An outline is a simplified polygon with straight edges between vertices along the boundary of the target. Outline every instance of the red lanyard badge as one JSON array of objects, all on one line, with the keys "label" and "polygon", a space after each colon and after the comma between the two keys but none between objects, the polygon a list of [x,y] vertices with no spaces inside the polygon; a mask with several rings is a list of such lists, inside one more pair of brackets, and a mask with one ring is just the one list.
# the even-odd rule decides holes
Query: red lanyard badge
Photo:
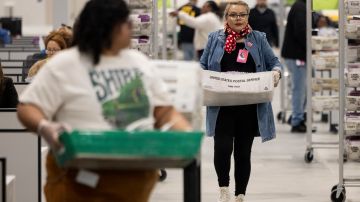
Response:
[{"label": "red lanyard badge", "polygon": [[237,57],[237,62],[242,63],[246,63],[247,61],[249,52],[245,49],[240,49]]}]

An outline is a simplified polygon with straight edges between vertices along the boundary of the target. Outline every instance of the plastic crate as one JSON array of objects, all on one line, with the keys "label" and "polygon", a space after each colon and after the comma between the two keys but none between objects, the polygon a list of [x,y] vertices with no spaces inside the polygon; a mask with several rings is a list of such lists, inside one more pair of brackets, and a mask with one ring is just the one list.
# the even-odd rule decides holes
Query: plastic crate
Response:
[{"label": "plastic crate", "polygon": [[201,146],[201,141],[203,136],[203,132],[180,132],[170,131],[166,132],[154,131],[128,132],[124,131],[74,131],[70,133],[64,133],[60,135],[60,141],[64,144],[64,149],[61,153],[57,155],[57,160],[60,166],[65,167],[70,167],[92,169],[126,169],[130,168],[135,169],[171,167],[182,167],[198,156]]}]

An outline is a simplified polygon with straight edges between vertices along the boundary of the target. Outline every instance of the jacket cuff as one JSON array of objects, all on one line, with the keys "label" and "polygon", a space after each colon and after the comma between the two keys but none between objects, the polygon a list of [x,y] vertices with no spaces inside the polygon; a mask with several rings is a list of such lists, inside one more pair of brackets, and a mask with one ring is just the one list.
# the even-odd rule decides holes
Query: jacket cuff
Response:
[{"label": "jacket cuff", "polygon": [[282,72],[281,67],[276,66],[276,67],[273,68],[272,71],[276,71],[279,72],[280,76],[280,80],[282,77]]}]

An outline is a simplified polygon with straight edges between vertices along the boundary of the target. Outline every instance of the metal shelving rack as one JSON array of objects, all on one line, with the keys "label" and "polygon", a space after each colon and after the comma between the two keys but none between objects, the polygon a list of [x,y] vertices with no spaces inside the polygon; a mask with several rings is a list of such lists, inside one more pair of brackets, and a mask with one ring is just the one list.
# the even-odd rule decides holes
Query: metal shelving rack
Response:
[{"label": "metal shelving rack", "polygon": [[306,125],[307,125],[306,142],[307,145],[304,157],[305,162],[311,163],[314,157],[314,149],[334,149],[338,148],[338,142],[331,142],[313,141],[313,128],[312,130],[313,122],[312,117],[313,109],[312,96],[313,98],[312,83],[312,74],[313,70],[312,61],[312,4],[313,0],[307,0],[306,3],[306,26],[307,24],[306,30],[307,30],[306,34],[307,50],[306,56],[307,80],[308,85],[307,86],[307,104],[306,109],[308,115]]},{"label": "metal shelving rack", "polygon": [[148,51],[144,51],[146,50],[140,48],[141,45],[137,47],[132,46],[131,48],[133,49],[137,49],[155,60],[158,56],[159,51],[158,42],[158,14],[157,1],[155,0],[128,0],[129,6],[132,11],[132,12],[137,9],[141,9],[146,11],[146,13],[150,13],[151,14],[149,23],[151,27],[149,32],[142,33],[142,32],[135,35],[133,35],[133,39],[137,39],[140,41],[138,37],[142,36],[143,38],[144,36],[148,38],[149,42],[147,46]]},{"label": "metal shelving rack", "polygon": [[[334,202],[344,202],[346,198],[346,187],[360,187],[360,177],[345,178],[344,173],[344,161],[345,147],[344,143],[345,133],[345,125],[344,121],[345,115],[345,99],[347,91],[347,86],[345,86],[345,75],[344,71],[347,63],[346,62],[345,52],[347,45],[347,40],[345,36],[345,24],[347,19],[349,15],[345,11],[345,0],[339,0],[339,47],[340,45],[339,52],[339,78],[340,82],[339,83],[339,104],[340,102],[339,111],[339,116],[340,120],[339,127],[339,180],[338,184],[332,187],[331,192],[331,200]],[[360,4],[360,0],[356,1]],[[359,37],[356,38],[360,39]]]},{"label": "metal shelving rack", "polygon": [[[164,60],[171,59],[177,60],[177,50],[178,48],[177,43],[178,39],[177,32],[177,25],[172,25],[168,26],[168,21],[169,17],[168,15],[167,0],[160,0],[158,1],[162,1],[162,10],[161,8],[162,14],[162,23],[161,27],[162,31],[162,36],[161,51],[160,58]],[[172,8],[173,10],[177,10],[178,1],[176,0],[172,0]],[[171,39],[171,42],[169,43],[168,39]]]}]

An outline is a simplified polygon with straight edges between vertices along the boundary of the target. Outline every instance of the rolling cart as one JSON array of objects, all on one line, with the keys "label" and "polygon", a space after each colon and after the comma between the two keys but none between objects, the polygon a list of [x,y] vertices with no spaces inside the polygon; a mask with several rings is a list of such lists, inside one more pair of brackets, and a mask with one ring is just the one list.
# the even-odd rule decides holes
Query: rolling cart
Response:
[{"label": "rolling cart", "polygon": [[[338,38],[332,38],[312,37],[312,31],[307,31],[307,61],[306,65],[307,71],[307,115],[308,116],[306,124],[308,129],[306,135],[306,145],[307,143],[304,159],[306,163],[311,163],[314,158],[314,149],[334,149],[338,148],[338,142],[313,141],[313,134],[316,130],[312,130],[313,124],[313,112],[316,111],[320,112],[324,111],[328,111],[337,110],[339,105],[336,101],[338,100],[338,96],[332,96],[332,92],[331,88],[326,89],[324,85],[324,78],[322,78],[322,82],[320,82],[321,90],[320,88],[321,96],[314,96],[313,82],[316,84],[317,80],[313,81],[313,67],[321,73],[321,78],[326,70],[331,78],[332,74],[330,73],[338,66],[329,64],[321,65],[317,64],[319,59],[315,59],[315,57],[319,57],[319,55],[312,55],[313,51],[314,50],[319,52],[333,50],[338,47],[337,44]],[[306,2],[307,10],[307,14],[306,18],[307,22],[307,30],[312,30],[312,0]],[[324,89],[329,91],[330,96],[323,96]],[[332,128],[330,119],[330,132]],[[322,69],[318,67],[323,66]],[[327,43],[322,43],[325,41]]]},{"label": "rolling cart", "polygon": [[[355,24],[350,26],[350,21],[346,20],[352,15],[356,15],[360,13],[359,0],[339,0],[339,40],[340,44],[339,57],[339,73],[340,77],[339,88],[339,97],[340,109],[339,116],[340,120],[339,127],[339,180],[338,184],[332,187],[330,197],[333,202],[344,202],[346,199],[346,187],[360,187],[360,176],[356,177],[345,177],[344,172],[344,156],[349,152],[346,152],[345,141],[351,141],[351,138],[359,135],[352,136],[348,134],[349,126],[348,122],[349,115],[356,113],[357,112],[353,112],[349,113],[351,106],[345,102],[346,97],[349,89],[356,87],[349,82],[353,79],[356,80],[356,78],[351,77],[348,69],[346,70],[345,67],[349,68],[351,63],[347,61],[349,57],[346,53],[348,46],[348,39],[360,39],[360,33],[355,29],[360,29],[360,26]],[[345,70],[348,71],[345,77]],[[355,126],[355,132],[357,129]]]}]

